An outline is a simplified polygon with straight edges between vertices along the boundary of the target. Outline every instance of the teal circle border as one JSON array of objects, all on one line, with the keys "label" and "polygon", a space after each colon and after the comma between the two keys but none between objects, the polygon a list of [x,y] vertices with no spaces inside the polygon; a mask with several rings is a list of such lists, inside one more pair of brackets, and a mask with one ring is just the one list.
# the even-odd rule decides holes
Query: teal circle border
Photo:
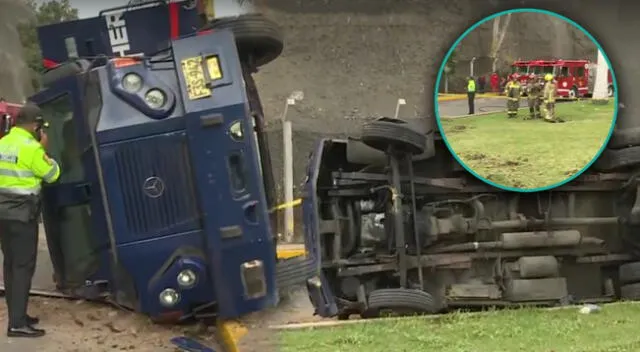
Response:
[{"label": "teal circle border", "polygon": [[[562,15],[548,10],[531,8],[520,8],[502,11],[489,16],[477,22],[461,34],[448,51],[439,69],[435,85],[434,94],[434,100],[436,123],[446,146],[457,162],[468,172],[481,181],[492,186],[503,190],[521,193],[532,193],[550,190],[566,184],[572,181],[581,175],[594,164],[604,151],[613,133],[617,120],[619,107],[618,98],[618,85],[615,73],[613,67],[609,58],[598,41],[583,27],[574,21]],[[540,13],[556,17],[565,21],[579,29],[591,40],[595,43],[598,50],[602,52],[604,58],[610,69],[614,88],[614,110],[612,122],[608,135],[600,149],[589,163],[583,168],[572,176],[563,181],[546,187],[534,188],[514,188],[501,185],[484,178],[468,167],[458,156],[450,145],[442,127],[439,110],[438,96],[441,81],[445,66],[453,52],[464,38],[479,26],[492,19],[511,13]]]}]

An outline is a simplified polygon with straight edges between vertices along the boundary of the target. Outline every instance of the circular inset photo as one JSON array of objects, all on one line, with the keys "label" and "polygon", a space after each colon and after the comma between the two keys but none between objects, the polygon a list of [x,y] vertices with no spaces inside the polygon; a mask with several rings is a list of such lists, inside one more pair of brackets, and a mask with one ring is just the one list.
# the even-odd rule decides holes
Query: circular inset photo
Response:
[{"label": "circular inset photo", "polygon": [[436,80],[435,105],[437,123],[446,145],[460,164],[468,171],[481,180],[496,187],[511,191],[528,192],[547,190],[561,185],[579,176],[597,159],[606,145],[613,130],[617,113],[617,84],[609,59],[598,42],[587,30],[568,18],[546,10],[530,9],[516,9],[495,14],[475,24],[461,35],[445,56]]}]

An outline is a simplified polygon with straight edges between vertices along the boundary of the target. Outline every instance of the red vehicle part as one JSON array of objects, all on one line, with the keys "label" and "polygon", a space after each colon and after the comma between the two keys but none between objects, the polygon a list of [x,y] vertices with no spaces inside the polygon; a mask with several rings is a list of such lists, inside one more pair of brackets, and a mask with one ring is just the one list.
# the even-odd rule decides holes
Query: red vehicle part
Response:
[{"label": "red vehicle part", "polygon": [[6,102],[5,100],[0,98],[0,137],[4,136],[15,123],[15,119],[19,110],[20,110],[21,104],[14,104]]},{"label": "red vehicle part", "polygon": [[[557,91],[559,97],[570,98],[584,97],[592,93],[593,82],[595,75],[595,63],[588,60],[517,60],[512,65],[512,72],[508,77],[509,79],[513,77],[517,78],[522,84],[526,84],[532,75],[536,77],[542,76],[549,73],[554,75],[558,87]],[[613,82],[610,69],[608,75],[609,95],[613,95]]]}]

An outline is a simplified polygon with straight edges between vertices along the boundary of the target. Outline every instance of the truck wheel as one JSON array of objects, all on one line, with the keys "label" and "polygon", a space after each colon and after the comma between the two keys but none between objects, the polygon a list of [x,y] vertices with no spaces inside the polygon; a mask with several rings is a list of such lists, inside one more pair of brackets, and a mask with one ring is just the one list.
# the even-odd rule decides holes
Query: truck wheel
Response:
[{"label": "truck wheel", "polygon": [[640,300],[640,283],[636,283],[632,284],[621,286],[620,291],[620,298],[624,300]]},{"label": "truck wheel", "polygon": [[432,296],[425,291],[412,289],[379,289],[370,293],[368,300],[368,304],[367,317],[378,317],[382,313],[388,312],[397,315],[433,314],[437,312],[437,307]]},{"label": "truck wheel", "polygon": [[265,65],[279,57],[284,48],[284,41],[279,26],[274,22],[259,14],[248,14],[235,17],[222,18],[217,19],[205,25],[201,30],[220,29],[231,29],[235,35],[236,43],[241,59],[250,59],[255,67],[259,67]]},{"label": "truck wheel", "polygon": [[615,91],[613,85],[610,85],[608,88],[608,96],[610,97],[614,97]]},{"label": "truck wheel", "polygon": [[636,283],[640,282],[640,262],[633,262],[624,264],[619,267],[619,279],[621,284],[629,284]]},{"label": "truck wheel", "polygon": [[570,99],[574,99],[578,97],[579,95],[578,89],[574,86],[570,91],[569,93],[569,97]]},{"label": "truck wheel", "polygon": [[377,150],[385,152],[392,146],[398,151],[407,153],[413,155],[417,155],[421,154],[425,151],[427,140],[425,135],[419,132],[414,129],[404,121],[384,118],[367,123],[363,126],[361,141],[366,145]]},{"label": "truck wheel", "polygon": [[613,149],[606,149],[593,165],[595,169],[603,171],[609,171],[635,165],[640,164],[640,146],[626,148],[617,150]]},{"label": "truck wheel", "polygon": [[615,129],[607,146],[607,148],[616,149],[621,149],[634,146],[640,146],[640,127],[629,128],[631,129],[617,130]]}]

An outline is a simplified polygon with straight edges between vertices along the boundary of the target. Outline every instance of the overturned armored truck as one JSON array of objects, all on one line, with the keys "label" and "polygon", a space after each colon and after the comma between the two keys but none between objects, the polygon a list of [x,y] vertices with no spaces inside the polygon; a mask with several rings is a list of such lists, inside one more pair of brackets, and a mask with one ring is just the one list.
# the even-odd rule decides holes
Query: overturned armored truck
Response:
[{"label": "overturned armored truck", "polygon": [[620,140],[621,131],[616,131],[608,151],[592,168],[575,181],[551,191],[535,193],[511,193],[488,186],[467,173],[453,158],[435,129],[425,130],[425,120],[405,121],[384,118],[365,123],[360,136],[344,140],[321,140],[310,160],[304,205],[307,243],[322,259],[322,281],[310,288],[316,293],[314,303],[317,314],[346,318],[355,313],[368,318],[388,312],[398,314],[433,313],[468,307],[527,305],[552,305],[640,298],[640,240],[636,233],[640,223],[640,194],[636,162],[614,156],[634,150],[634,146]]}]

